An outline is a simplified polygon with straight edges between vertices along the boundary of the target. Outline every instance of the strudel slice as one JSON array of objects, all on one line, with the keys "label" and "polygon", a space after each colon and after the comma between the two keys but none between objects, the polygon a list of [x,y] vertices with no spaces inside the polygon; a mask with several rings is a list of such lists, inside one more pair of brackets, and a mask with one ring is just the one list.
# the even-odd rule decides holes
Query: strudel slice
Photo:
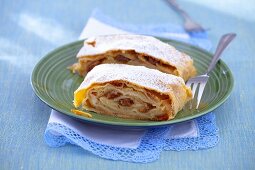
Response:
[{"label": "strudel slice", "polygon": [[173,119],[177,113],[182,109],[186,102],[192,98],[192,92],[185,84],[183,79],[179,77],[161,72],[157,70],[147,68],[143,66],[133,66],[122,64],[102,64],[95,67],[89,72],[80,86],[74,93],[74,104],[76,108],[81,106],[85,109],[99,113],[123,118],[145,120],[150,120],[159,121]]},{"label": "strudel slice", "polygon": [[182,77],[185,81],[196,74],[196,70],[193,64],[193,60],[188,55],[177,50],[174,47],[155,38],[150,36],[138,35],[128,35],[110,35],[100,36],[92,38],[85,40],[84,44],[77,55],[78,62],[69,67],[74,72],[76,72],[83,76],[85,76],[91,69],[97,65],[105,63],[115,63],[133,65],[144,66],[150,68],[157,69],[163,72],[176,75]]}]

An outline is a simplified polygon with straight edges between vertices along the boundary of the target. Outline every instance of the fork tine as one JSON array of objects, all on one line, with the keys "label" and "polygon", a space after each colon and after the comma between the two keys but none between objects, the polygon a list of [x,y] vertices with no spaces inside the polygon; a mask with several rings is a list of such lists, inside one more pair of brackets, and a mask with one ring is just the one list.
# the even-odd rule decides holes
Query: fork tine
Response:
[{"label": "fork tine", "polygon": [[201,83],[200,82],[200,86],[198,90],[197,103],[196,108],[197,110],[200,103],[204,89],[207,82],[208,81]]},{"label": "fork tine", "polygon": [[198,84],[199,83],[194,83],[192,89],[192,98],[194,98],[195,94]]}]

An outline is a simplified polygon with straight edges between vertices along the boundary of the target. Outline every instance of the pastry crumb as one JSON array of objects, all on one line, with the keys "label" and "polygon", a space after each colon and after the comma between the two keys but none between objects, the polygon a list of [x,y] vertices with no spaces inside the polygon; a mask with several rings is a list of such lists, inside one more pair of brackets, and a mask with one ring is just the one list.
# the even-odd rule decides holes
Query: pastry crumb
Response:
[{"label": "pastry crumb", "polygon": [[71,113],[72,112],[75,114],[83,116],[88,118],[92,118],[92,115],[89,113],[75,109],[71,109]]},{"label": "pastry crumb", "polygon": [[87,44],[92,46],[95,47],[96,43],[96,41],[90,41],[92,42],[87,42]]}]

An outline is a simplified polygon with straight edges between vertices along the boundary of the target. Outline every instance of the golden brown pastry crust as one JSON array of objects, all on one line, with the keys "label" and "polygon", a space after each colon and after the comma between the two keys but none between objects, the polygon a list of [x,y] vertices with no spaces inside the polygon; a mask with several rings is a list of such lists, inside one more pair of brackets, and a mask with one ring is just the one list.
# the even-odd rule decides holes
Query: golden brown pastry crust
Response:
[{"label": "golden brown pastry crust", "polygon": [[101,64],[92,69],[88,74],[78,89],[74,93],[74,103],[75,107],[81,106],[86,109],[100,113],[119,117],[123,118],[145,120],[152,120],[156,121],[173,119],[177,113],[177,112],[181,110],[188,100],[190,100],[192,96],[190,88],[186,87],[182,78],[176,76],[163,73],[157,70],[151,69],[141,66],[131,66],[123,64]]},{"label": "golden brown pastry crust", "polygon": [[138,65],[160,70],[160,71],[182,77],[185,81],[191,77],[195,76],[196,70],[193,64],[193,60],[189,56],[184,53],[180,52],[170,45],[162,42],[154,37],[139,35],[107,35],[105,36],[99,36],[95,38],[90,38],[84,41],[84,45],[77,54],[78,62],[72,65],[70,68],[73,72],[76,72],[83,76],[84,76],[95,66],[100,64],[109,63],[115,63],[133,65]]}]

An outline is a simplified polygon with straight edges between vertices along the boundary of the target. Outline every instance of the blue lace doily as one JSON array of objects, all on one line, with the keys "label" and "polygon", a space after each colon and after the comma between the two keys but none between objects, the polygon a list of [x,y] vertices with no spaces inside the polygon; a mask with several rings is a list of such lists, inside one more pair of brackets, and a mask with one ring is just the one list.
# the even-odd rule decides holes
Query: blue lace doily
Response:
[{"label": "blue lace doily", "polygon": [[[191,150],[206,149],[215,146],[218,142],[219,138],[218,133],[218,129],[216,125],[215,116],[213,113],[209,113],[194,120],[198,123],[197,124],[199,130],[199,134],[198,137],[188,138],[171,139],[167,138],[165,139],[165,143],[164,150],[173,150],[178,151],[187,150]],[[170,129],[171,131],[171,126]]]},{"label": "blue lace doily", "polygon": [[211,113],[196,119],[199,131],[198,137],[192,138],[186,138],[168,139],[164,137],[167,132],[171,130],[171,126],[169,127],[149,129],[142,138],[139,147],[135,149],[116,147],[100,144],[97,143],[90,140],[85,136],[81,136],[75,132],[71,129],[61,124],[57,123],[49,123],[45,132],[45,140],[48,145],[52,147],[58,147],[63,146],[69,143],[79,146],[88,151],[103,158],[114,160],[120,160],[124,161],[133,162],[145,163],[154,161],[158,159],[160,154],[164,150],[174,150],[178,151],[185,150],[192,150],[203,149],[215,146],[218,141],[218,130],[215,123],[215,117],[213,113]]}]

